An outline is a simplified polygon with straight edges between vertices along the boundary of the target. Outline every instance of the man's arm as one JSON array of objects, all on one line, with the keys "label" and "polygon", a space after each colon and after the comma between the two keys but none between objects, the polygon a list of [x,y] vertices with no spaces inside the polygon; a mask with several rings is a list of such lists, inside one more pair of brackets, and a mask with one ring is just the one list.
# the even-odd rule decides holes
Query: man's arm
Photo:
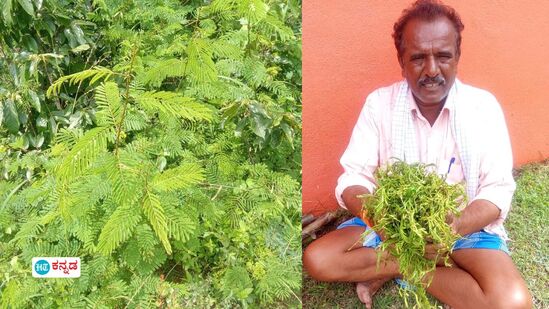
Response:
[{"label": "man's arm", "polygon": [[345,172],[339,178],[335,193],[337,199],[340,206],[347,209],[356,216],[361,217],[361,200],[355,196],[362,194],[366,194],[374,191],[375,187],[374,171],[377,167],[379,160],[379,129],[376,123],[379,116],[379,95],[375,92],[369,95],[356,123],[349,143],[340,161]]},{"label": "man's arm", "polygon": [[510,141],[503,113],[500,106],[494,96],[490,95],[486,100],[482,110],[477,113],[482,116],[481,133],[480,149],[479,184],[477,194],[467,207],[461,212],[461,216],[451,223],[452,228],[461,235],[469,234],[491,226],[501,225],[506,217],[510,207],[515,185],[512,174],[513,161]]},{"label": "man's arm", "polygon": [[479,231],[489,224],[496,220],[499,216],[501,211],[497,206],[488,200],[478,199],[469,204],[461,213],[459,217],[453,217],[450,226],[452,227],[453,231],[463,236],[471,233]]},{"label": "man's arm", "polygon": [[362,204],[362,200],[356,196],[370,193],[367,188],[359,185],[355,185],[346,188],[342,194],[342,198],[348,210],[355,216],[363,219]]}]

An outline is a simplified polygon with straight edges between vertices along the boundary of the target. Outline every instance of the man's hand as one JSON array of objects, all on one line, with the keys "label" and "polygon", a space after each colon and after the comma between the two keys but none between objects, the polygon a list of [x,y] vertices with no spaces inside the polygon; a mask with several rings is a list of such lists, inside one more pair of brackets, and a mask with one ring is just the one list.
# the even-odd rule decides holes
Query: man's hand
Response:
[{"label": "man's hand", "polygon": [[446,216],[446,222],[450,227],[452,232],[458,234],[458,233],[460,226],[460,217],[452,213],[448,213]]},{"label": "man's hand", "polygon": [[[424,257],[430,260],[436,261],[436,266],[445,266],[449,267],[453,265],[453,261],[449,254],[449,250],[445,249],[443,245],[439,244],[434,244],[431,239],[427,239],[428,243],[425,248]],[[460,221],[460,217],[452,213],[448,213],[446,217],[446,222],[450,227],[453,233],[458,233]],[[446,264],[445,262],[446,258],[448,258]]]},{"label": "man's hand", "polygon": [[[449,267],[453,266],[453,261],[450,257],[449,255],[449,251],[445,250],[442,250],[445,248],[440,244],[427,244],[425,248],[425,250],[424,257],[430,260],[432,260],[436,261],[436,265],[439,266],[445,266]],[[445,260],[447,256],[448,258],[447,262],[445,265]]]},{"label": "man's hand", "polygon": [[357,196],[371,193],[365,187],[356,185],[358,186],[351,186],[345,189],[342,194],[342,198],[348,210],[355,216],[360,218],[364,220],[364,214],[362,206],[362,200]]}]

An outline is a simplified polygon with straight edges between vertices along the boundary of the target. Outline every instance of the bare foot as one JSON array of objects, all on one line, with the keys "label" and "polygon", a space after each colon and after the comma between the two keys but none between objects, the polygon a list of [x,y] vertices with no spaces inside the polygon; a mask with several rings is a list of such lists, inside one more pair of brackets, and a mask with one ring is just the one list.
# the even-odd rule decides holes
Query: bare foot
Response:
[{"label": "bare foot", "polygon": [[356,287],[356,291],[359,298],[362,303],[364,303],[366,308],[371,309],[373,302],[373,296],[379,289],[388,279],[378,279],[365,282],[361,282],[357,283]]}]

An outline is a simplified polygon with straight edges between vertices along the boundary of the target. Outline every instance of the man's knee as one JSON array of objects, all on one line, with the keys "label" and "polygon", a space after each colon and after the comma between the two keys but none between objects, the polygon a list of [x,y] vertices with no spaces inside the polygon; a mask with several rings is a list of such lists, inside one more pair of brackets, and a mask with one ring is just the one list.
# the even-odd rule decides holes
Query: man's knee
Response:
[{"label": "man's knee", "polygon": [[521,309],[529,309],[533,307],[532,297],[527,288],[522,284],[517,283],[511,286],[513,287],[507,288],[498,295],[494,295],[493,302],[494,305],[493,308],[498,308]]},{"label": "man's knee", "polygon": [[321,246],[313,243],[307,247],[303,254],[303,267],[312,278],[319,281],[338,281],[337,271],[337,267],[332,263],[332,253],[327,250]]}]

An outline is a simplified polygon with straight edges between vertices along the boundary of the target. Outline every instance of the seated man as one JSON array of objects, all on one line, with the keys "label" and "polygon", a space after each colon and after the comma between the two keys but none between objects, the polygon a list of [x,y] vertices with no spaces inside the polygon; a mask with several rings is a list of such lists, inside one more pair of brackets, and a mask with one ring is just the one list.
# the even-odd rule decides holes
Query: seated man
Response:
[{"label": "seated man", "polygon": [[[457,67],[460,56],[461,31],[465,28],[455,10],[434,0],[419,0],[406,10],[394,26],[393,36],[404,81],[377,90],[369,95],[353,131],[350,142],[340,161],[345,171],[339,178],[336,194],[339,204],[357,217],[343,223],[340,227],[309,245],[303,256],[304,267],[315,280],[357,282],[358,297],[370,309],[373,295],[386,280],[401,277],[396,259],[384,251],[380,265],[376,268],[377,253],[373,248],[382,240],[374,233],[361,244],[356,242],[368,227],[368,218],[362,218],[362,204],[357,195],[373,192],[376,186],[374,175],[376,168],[388,164],[393,157],[410,162],[422,162],[436,165],[440,174],[447,175],[446,180],[451,183],[465,182],[469,202],[458,218],[451,218],[449,224],[454,231],[466,237],[459,240],[454,247],[451,256],[453,267],[438,266],[433,274],[433,280],[427,291],[442,302],[454,308],[532,308],[532,300],[524,281],[510,258],[506,243],[507,237],[503,224],[509,210],[515,185],[512,175],[512,152],[503,113],[496,99],[488,92],[462,83],[456,79]],[[435,255],[425,254],[430,259]]]}]

